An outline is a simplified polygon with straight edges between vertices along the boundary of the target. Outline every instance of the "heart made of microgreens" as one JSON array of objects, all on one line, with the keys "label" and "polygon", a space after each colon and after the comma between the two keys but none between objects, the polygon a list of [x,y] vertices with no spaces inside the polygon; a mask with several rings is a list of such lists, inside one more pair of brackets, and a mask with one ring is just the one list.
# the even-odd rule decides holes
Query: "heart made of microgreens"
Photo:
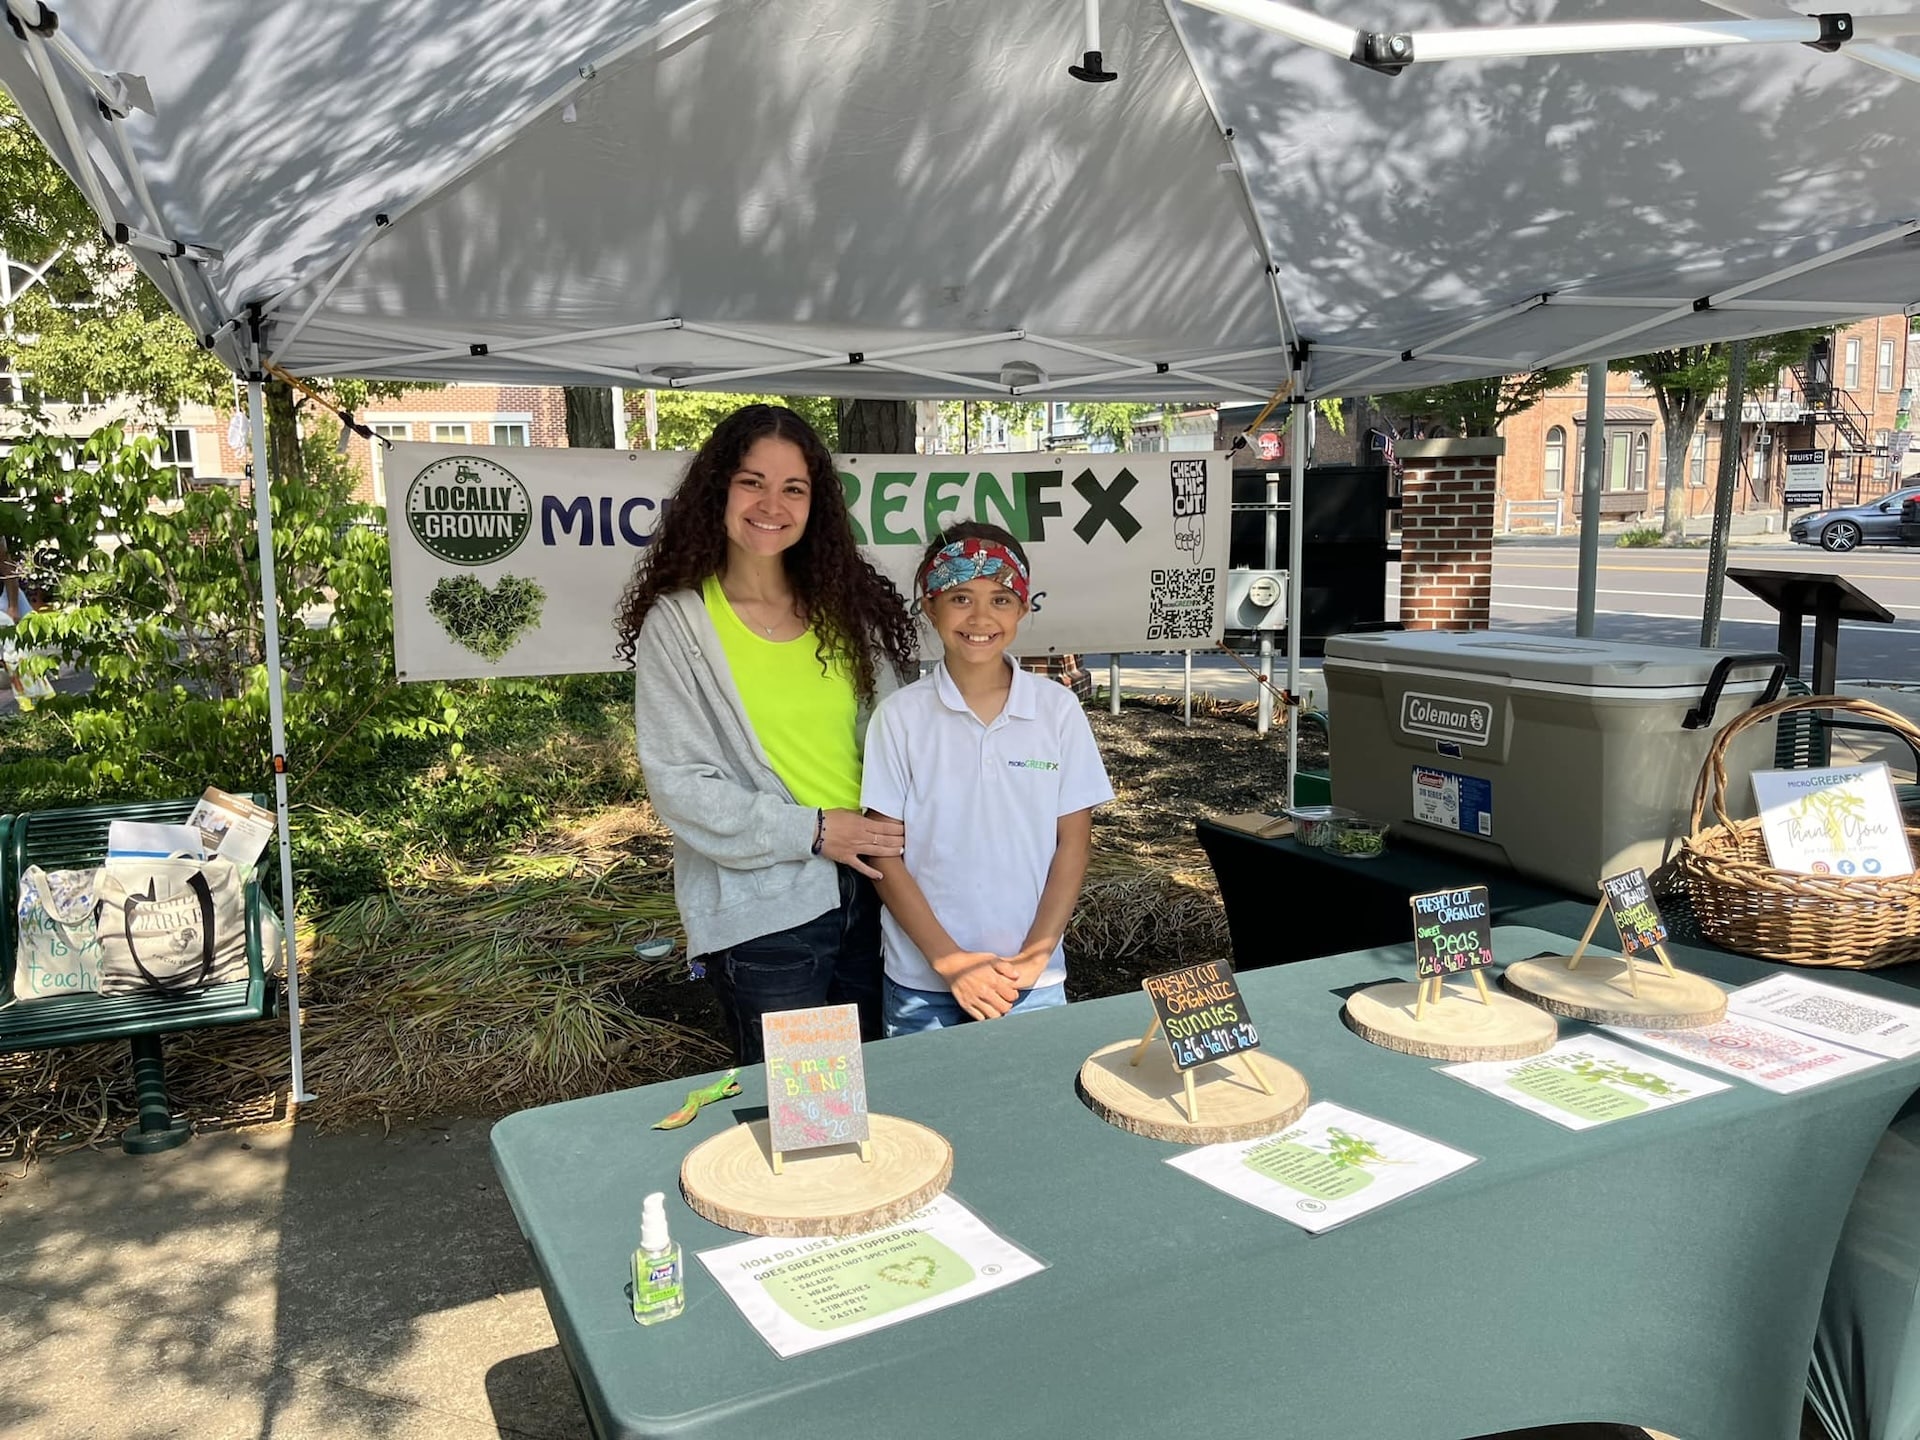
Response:
[{"label": "heart made of microgreens", "polygon": [[427,608],[454,642],[490,661],[499,661],[524,633],[538,625],[546,593],[540,585],[526,578],[504,573],[490,590],[476,575],[446,576],[436,583],[427,597]]},{"label": "heart made of microgreens", "polygon": [[924,1256],[915,1256],[879,1267],[878,1274],[881,1278],[897,1284],[929,1288],[938,1267],[934,1258]]}]

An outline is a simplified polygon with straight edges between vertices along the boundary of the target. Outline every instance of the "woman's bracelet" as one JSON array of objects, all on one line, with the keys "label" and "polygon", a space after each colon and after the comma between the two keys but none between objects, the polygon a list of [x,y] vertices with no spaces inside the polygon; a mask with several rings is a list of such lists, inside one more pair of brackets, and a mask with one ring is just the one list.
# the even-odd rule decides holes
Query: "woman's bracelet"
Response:
[{"label": "woman's bracelet", "polygon": [[811,847],[811,854],[817,857],[821,854],[825,837],[825,814],[824,809],[817,809],[816,814],[816,827]]}]

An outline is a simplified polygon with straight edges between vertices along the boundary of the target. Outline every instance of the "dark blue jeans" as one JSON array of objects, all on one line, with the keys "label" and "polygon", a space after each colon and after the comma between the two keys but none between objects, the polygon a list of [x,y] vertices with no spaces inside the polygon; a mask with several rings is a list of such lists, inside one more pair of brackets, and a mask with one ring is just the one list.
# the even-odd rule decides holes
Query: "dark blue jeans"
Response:
[{"label": "dark blue jeans", "polygon": [[717,993],[739,1065],[759,1063],[763,1058],[761,1016],[768,1012],[852,1003],[859,1007],[862,1040],[882,1037],[880,903],[870,880],[845,866],[839,866],[839,905],[810,921],[703,956],[707,977]]}]

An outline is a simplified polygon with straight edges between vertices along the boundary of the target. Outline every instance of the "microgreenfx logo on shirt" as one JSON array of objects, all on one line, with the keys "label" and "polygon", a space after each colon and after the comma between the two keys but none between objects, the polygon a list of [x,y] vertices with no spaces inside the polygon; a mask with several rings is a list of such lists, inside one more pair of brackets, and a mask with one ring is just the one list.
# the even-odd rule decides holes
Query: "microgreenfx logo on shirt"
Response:
[{"label": "microgreenfx logo on shirt", "polygon": [[520,545],[531,527],[531,505],[525,486],[507,470],[490,460],[460,455],[428,465],[409,485],[405,500],[405,517],[411,533],[424,549],[440,560],[456,565],[481,565],[502,559]]},{"label": "microgreenfx logo on shirt", "polygon": [[1057,771],[1060,767],[1059,762],[1037,759],[1026,759],[1024,760],[1008,760],[1007,765],[1012,768],[1041,771]]}]

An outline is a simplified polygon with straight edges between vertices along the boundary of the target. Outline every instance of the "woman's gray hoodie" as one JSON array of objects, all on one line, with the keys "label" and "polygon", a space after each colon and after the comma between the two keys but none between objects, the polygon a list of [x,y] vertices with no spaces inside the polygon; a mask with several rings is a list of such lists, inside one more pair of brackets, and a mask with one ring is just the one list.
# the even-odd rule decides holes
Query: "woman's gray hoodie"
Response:
[{"label": "woman's gray hoodie", "polygon": [[[723,647],[698,590],[681,590],[662,596],[649,613],[635,642],[635,714],[638,751],[650,799],[675,836],[675,896],[691,956],[704,955],[809,921],[839,904],[837,867],[831,860],[811,854],[817,811],[798,804],[772,767],[745,714]],[[876,701],[898,684],[890,663],[876,665]],[[862,746],[870,707],[860,707],[855,744]]]}]

